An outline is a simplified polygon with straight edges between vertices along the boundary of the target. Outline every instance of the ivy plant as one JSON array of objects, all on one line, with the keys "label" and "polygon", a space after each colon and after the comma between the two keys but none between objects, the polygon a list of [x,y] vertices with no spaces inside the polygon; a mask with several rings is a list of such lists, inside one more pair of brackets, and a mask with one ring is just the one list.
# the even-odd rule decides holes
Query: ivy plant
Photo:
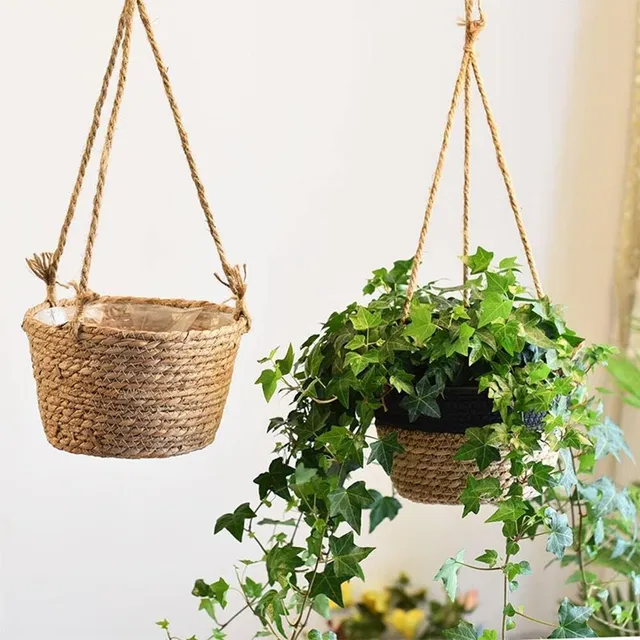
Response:
[{"label": "ivy plant", "polygon": [[[395,432],[379,439],[372,428],[376,411],[385,409],[390,394],[399,393],[408,420],[440,416],[439,401],[451,386],[474,386],[492,400],[498,418],[495,424],[469,429],[456,459],[474,461],[480,472],[501,461],[509,465],[512,482],[505,488],[496,478],[469,475],[462,495],[463,517],[478,513],[481,503],[491,500],[495,506],[487,522],[502,523],[503,549],[489,549],[470,562],[461,551],[445,561],[437,576],[453,601],[461,568],[500,572],[503,576],[501,629],[483,631],[482,640],[502,639],[521,617],[549,626],[550,637],[587,637],[594,634],[588,622],[597,618],[606,588],[588,570],[603,538],[634,542],[635,505],[625,490],[619,491],[608,478],[587,482],[597,458],[628,453],[619,428],[604,417],[602,403],[587,390],[587,378],[595,366],[606,362],[613,350],[605,346],[584,346],[582,339],[566,326],[561,310],[546,298],[536,300],[518,280],[519,266],[513,257],[494,264],[494,254],[482,248],[466,259],[471,278],[460,287],[448,287],[437,281],[418,288],[405,315],[406,291],[412,260],[404,260],[375,271],[363,290],[367,300],[330,315],[318,334],[308,338],[298,351],[276,349],[260,362],[264,368],[257,381],[268,402],[279,391],[290,399],[288,414],[272,418],[267,428],[277,442],[269,467],[255,478],[257,497],[218,518],[214,532],[255,542],[256,556],[235,565],[236,589],[245,603],[239,611],[225,617],[230,587],[228,576],[212,582],[198,579],[192,592],[214,624],[209,640],[221,640],[242,611],[250,611],[261,624],[257,636],[284,639],[335,640],[335,635],[315,628],[313,612],[327,618],[330,600],[342,607],[342,584],[364,576],[362,564],[375,551],[357,539],[367,525],[369,532],[397,516],[402,504],[392,495],[383,495],[358,478],[357,472],[369,464],[378,464],[390,475],[396,455],[403,451]],[[579,605],[566,600],[560,605],[557,621],[545,622],[511,604],[511,596],[532,569],[521,555],[522,541],[544,535],[550,557],[577,567],[576,579],[584,586],[587,601]],[[476,640],[477,631],[463,621],[446,635],[456,640]],[[540,461],[540,450],[555,452],[559,458],[556,467]],[[540,415],[541,427],[532,429],[528,416]],[[167,621],[157,623],[173,638]]]}]

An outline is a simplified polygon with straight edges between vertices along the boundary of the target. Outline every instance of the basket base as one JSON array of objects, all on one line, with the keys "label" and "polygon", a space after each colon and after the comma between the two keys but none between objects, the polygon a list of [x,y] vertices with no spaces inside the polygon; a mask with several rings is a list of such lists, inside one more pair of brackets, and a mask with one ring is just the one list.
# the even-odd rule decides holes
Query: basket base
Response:
[{"label": "basket base", "polygon": [[104,444],[98,445],[94,442],[81,441],[63,437],[52,437],[45,431],[47,441],[57,450],[76,455],[83,455],[101,458],[134,459],[164,459],[184,455],[204,449],[215,442],[215,433],[209,437],[198,442],[187,443],[183,441],[178,445],[173,437],[168,442],[160,441],[156,442],[146,450],[141,448],[139,438],[129,445],[122,441],[108,446]]},{"label": "basket base", "polygon": [[[479,472],[475,461],[455,461],[454,456],[465,441],[465,436],[460,434],[426,433],[387,426],[377,425],[379,437],[389,436],[392,432],[398,433],[398,441],[404,448],[404,452],[395,456],[391,476],[394,487],[400,496],[416,503],[440,505],[461,505],[460,497],[467,485],[467,476],[472,475],[478,479],[492,477],[498,480],[502,494],[512,485],[513,479],[510,473],[510,463],[505,460],[492,464],[484,472]],[[542,450],[533,457],[538,461],[555,466],[558,455],[548,450]],[[525,487],[523,495],[527,500],[538,494],[530,487]]]}]

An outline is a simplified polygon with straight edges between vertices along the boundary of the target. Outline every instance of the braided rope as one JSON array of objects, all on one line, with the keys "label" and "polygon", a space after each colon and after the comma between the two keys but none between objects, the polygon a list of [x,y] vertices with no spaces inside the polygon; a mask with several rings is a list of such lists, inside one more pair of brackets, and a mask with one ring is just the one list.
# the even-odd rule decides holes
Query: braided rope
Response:
[{"label": "braided rope", "polygon": [[[418,273],[422,261],[429,224],[440,182],[451,131],[461,92],[464,86],[465,102],[464,111],[465,121],[463,207],[463,256],[469,256],[469,206],[471,131],[471,81],[473,76],[478,87],[497,158],[498,166],[502,175],[538,297],[543,297],[543,290],[517,200],[512,180],[508,170],[494,117],[490,108],[485,88],[480,75],[475,47],[475,43],[486,23],[483,11],[478,0],[479,19],[472,20],[474,0],[465,0],[465,19],[462,24],[465,28],[465,40],[463,57],[448,114],[433,181],[430,191],[411,271],[403,313],[404,320],[408,319],[412,299],[417,287]],[[466,281],[468,276],[466,264],[463,268],[463,276]],[[467,292],[463,298],[467,300]]]},{"label": "braided rope", "polygon": [[79,196],[95,142],[108,92],[110,82],[114,72],[119,52],[123,51],[116,92],[108,122],[106,136],[101,155],[90,226],[85,249],[80,280],[77,287],[79,311],[94,295],[87,289],[94,247],[102,205],[107,172],[120,109],[126,83],[130,54],[132,24],[134,12],[138,11],[156,62],[177,128],[181,143],[207,224],[210,233],[213,239],[221,262],[225,278],[216,277],[230,289],[236,300],[236,318],[244,317],[250,323],[245,301],[246,287],[246,270],[229,262],[207,198],[204,186],[199,174],[182,119],[149,17],[146,7],[142,0],[125,0],[110,58],[95,108],[93,121],[89,132],[76,181],[55,252],[51,254],[37,255],[27,261],[32,271],[47,284],[47,301],[51,306],[56,304],[55,288],[59,263],[66,244],[70,225],[74,217]]}]

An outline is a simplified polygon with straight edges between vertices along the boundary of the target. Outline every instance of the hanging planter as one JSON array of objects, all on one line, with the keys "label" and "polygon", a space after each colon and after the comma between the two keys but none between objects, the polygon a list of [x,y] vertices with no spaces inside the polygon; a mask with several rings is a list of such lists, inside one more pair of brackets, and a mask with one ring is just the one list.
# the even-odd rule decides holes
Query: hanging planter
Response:
[{"label": "hanging planter", "polygon": [[[54,447],[72,453],[121,458],[152,458],[175,456],[205,447],[214,440],[223,412],[241,337],[251,326],[245,303],[246,287],[242,270],[228,262],[215,224],[143,0],[126,0],[76,181],[56,252],[32,257],[28,262],[33,272],[47,284],[47,301],[27,311],[23,325],[29,339],[41,416],[47,438]],[[133,18],[137,10],[152,48],[201,205],[222,264],[225,279],[219,278],[230,290],[235,301],[234,307],[207,302],[99,296],[87,287],[113,139],[127,76]],[[110,82],[121,51],[121,62],[118,81],[103,148],[81,276],[73,300],[56,300],[57,272],[93,148]]]},{"label": "hanging planter", "polygon": [[[523,321],[526,313],[520,319],[510,314],[526,297],[524,290],[516,291],[519,286],[513,276],[513,263],[501,263],[494,274],[485,273],[494,255],[482,250],[474,256],[469,256],[471,116],[471,89],[473,80],[478,88],[499,165],[541,306],[547,305],[502,149],[497,128],[480,74],[475,51],[475,42],[485,23],[481,8],[477,20],[472,20],[472,3],[466,1],[466,34],[463,56],[450,107],[439,156],[407,288],[407,297],[404,308],[404,319],[410,321],[417,288],[417,279],[455,114],[463,92],[465,130],[464,145],[463,228],[463,285],[460,289],[465,308],[460,311],[469,320],[460,327],[463,350],[449,344],[448,365],[455,366],[457,354],[464,355],[462,366],[469,372],[474,358],[483,352],[479,346],[474,357],[467,347],[472,336],[487,348],[497,349],[492,358],[505,357],[506,361],[512,360],[513,352],[507,343],[521,340],[520,349],[527,347],[554,349],[553,338],[566,342],[567,336],[543,327],[545,319],[532,314],[536,324],[535,338],[531,338]],[[486,370],[467,377],[465,387],[450,379],[444,382],[444,376],[437,382],[440,386],[432,399],[438,404],[431,415],[411,416],[403,408],[402,397],[392,397],[376,413],[376,424],[381,437],[395,433],[404,451],[395,457],[392,480],[399,494],[415,502],[441,504],[459,504],[461,494],[468,485],[469,474],[480,481],[492,478],[499,482],[501,494],[515,481],[507,451],[501,456],[495,450],[495,460],[479,468],[475,457],[462,449],[468,429],[482,429],[501,422],[506,418],[497,411],[485,388],[481,389],[478,384]],[[522,420],[529,429],[541,429],[546,412],[530,411],[523,414]],[[536,462],[555,464],[555,457],[546,446],[531,455]],[[511,335],[501,342],[490,330],[495,321],[510,327]],[[446,301],[440,301],[440,307],[429,311],[438,319],[446,318]],[[498,496],[489,491],[481,497],[484,501]],[[423,301],[429,302],[431,293],[423,292]],[[526,495],[535,492],[534,487],[525,487]],[[482,291],[479,298],[477,284],[483,280]],[[420,373],[429,379],[429,366]],[[478,277],[475,282],[469,279],[470,272]],[[478,332],[485,329],[484,343]],[[528,363],[523,357],[522,367]]]}]

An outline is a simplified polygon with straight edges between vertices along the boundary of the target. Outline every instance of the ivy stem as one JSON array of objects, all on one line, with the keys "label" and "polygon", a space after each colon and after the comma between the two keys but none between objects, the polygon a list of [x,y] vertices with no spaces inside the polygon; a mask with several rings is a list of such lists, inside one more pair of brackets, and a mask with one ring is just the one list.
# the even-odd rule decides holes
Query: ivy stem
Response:
[{"label": "ivy stem", "polygon": [[[507,619],[506,610],[508,602],[508,581],[507,576],[508,575],[504,574],[503,583],[503,606],[502,615],[501,636],[502,640],[506,640],[506,625]],[[505,559],[505,567],[509,562],[510,556],[507,552]]]},{"label": "ivy stem", "polygon": [[303,517],[303,512],[301,512],[297,521],[290,540],[290,542],[292,545],[296,537],[300,524]]},{"label": "ivy stem", "polygon": [[549,623],[539,619],[533,617],[518,611],[516,611],[516,615],[517,615],[538,624],[553,628],[556,628],[556,625]]},{"label": "ivy stem", "polygon": [[605,625],[607,628],[616,630],[621,631],[628,635],[634,635],[635,631],[608,621],[595,615],[592,615],[592,619]]},{"label": "ivy stem", "polygon": [[[577,486],[574,491],[577,498],[575,502],[578,512],[578,528],[577,553],[581,575],[582,587],[586,595],[588,592],[588,580],[587,582],[583,554],[583,550],[582,546],[583,542],[583,518],[582,505],[579,496]],[[577,478],[577,469],[574,454],[572,449],[569,449],[570,453],[572,466],[575,477]],[[571,515],[573,528],[575,529],[574,500],[571,500]]]},{"label": "ivy stem", "polygon": [[[321,552],[317,557],[312,576],[309,582],[309,587],[304,596],[300,610],[300,613],[294,625],[292,625],[294,632],[291,640],[297,640],[304,629],[304,624],[300,626],[303,620],[306,606],[316,578],[321,559]],[[310,604],[309,608],[311,608]]]},{"label": "ivy stem", "polygon": [[460,565],[470,569],[481,571],[501,571],[505,568],[504,566],[494,567],[483,567],[475,566],[462,562],[458,562]]},{"label": "ivy stem", "polygon": [[248,600],[247,603],[232,616],[223,624],[218,629],[223,630],[227,627],[245,611],[252,608],[253,601],[251,604]]}]

